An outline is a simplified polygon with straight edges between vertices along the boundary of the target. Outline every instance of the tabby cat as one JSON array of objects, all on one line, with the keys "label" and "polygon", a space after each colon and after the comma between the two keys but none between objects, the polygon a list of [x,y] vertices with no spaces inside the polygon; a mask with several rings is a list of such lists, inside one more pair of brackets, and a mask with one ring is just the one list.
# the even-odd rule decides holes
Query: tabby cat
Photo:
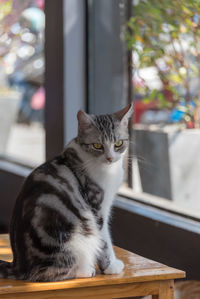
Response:
[{"label": "tabby cat", "polygon": [[0,277],[20,279],[34,281],[56,281],[80,277],[91,277],[95,275],[95,264],[97,264],[101,272],[107,274],[120,273],[124,266],[122,261],[116,258],[112,245],[109,228],[110,211],[114,196],[123,180],[125,154],[128,147],[128,122],[132,115],[132,104],[119,112],[107,115],[89,115],[80,110],[77,115],[78,121],[78,136],[70,142],[61,154],[35,169],[26,180],[16,202],[11,222],[10,239],[14,257],[12,263],[0,261]]}]

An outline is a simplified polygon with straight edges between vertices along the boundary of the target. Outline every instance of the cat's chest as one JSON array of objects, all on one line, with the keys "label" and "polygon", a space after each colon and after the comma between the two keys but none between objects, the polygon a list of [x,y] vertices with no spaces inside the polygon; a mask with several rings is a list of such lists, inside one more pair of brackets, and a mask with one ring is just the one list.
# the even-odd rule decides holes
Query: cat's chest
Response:
[{"label": "cat's chest", "polygon": [[123,181],[124,174],[124,170],[122,166],[122,161],[118,161],[112,165],[101,167],[97,165],[97,166],[93,168],[93,170],[89,172],[90,177],[104,192],[104,197],[111,196],[115,194],[122,183]]}]

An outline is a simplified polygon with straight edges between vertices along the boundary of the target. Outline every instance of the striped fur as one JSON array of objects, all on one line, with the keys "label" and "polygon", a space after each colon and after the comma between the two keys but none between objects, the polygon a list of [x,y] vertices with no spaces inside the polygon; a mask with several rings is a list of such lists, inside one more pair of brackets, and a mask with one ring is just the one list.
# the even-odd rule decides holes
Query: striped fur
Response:
[{"label": "striped fur", "polygon": [[[84,114],[79,119],[79,135],[69,143],[64,152],[35,169],[26,180],[16,201],[10,228],[10,236],[14,259],[12,263],[0,262],[0,277],[4,277],[36,281],[55,281],[80,277],[90,277],[95,275],[95,264],[98,263],[100,270],[106,274],[119,273],[123,268],[123,263],[116,258],[113,250],[108,225],[113,198],[123,180],[123,162],[128,143],[128,127],[121,123],[125,117],[129,118],[130,109],[125,108],[125,112],[120,119],[119,115],[91,116]],[[101,142],[104,150],[100,151],[92,149],[92,143]],[[120,139],[125,141],[120,149],[115,150],[113,143]],[[108,163],[106,155],[112,155],[113,163]]]}]

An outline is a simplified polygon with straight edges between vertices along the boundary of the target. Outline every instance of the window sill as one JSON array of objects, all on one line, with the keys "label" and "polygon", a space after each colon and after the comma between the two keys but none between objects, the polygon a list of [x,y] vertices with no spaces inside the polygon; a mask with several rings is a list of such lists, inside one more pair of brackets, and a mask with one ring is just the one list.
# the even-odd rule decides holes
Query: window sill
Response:
[{"label": "window sill", "polygon": [[136,214],[145,218],[150,219],[154,221],[158,224],[160,223],[168,225],[175,228],[179,228],[185,231],[192,232],[200,235],[200,223],[198,218],[198,220],[190,219],[184,216],[177,214],[169,212],[171,211],[162,210],[160,207],[158,208],[154,206],[149,205],[145,202],[139,202],[138,199],[136,200],[132,197],[119,193],[116,198],[114,205],[115,207],[123,210],[133,214],[133,215]]},{"label": "window sill", "polygon": [[27,166],[17,164],[11,161],[7,161],[7,160],[0,159],[0,170],[4,172],[11,173],[24,178],[28,176],[31,173],[32,169],[31,167],[25,167]]},{"label": "window sill", "polygon": [[147,207],[151,207],[161,211],[167,212],[171,214],[183,217],[185,219],[193,220],[197,222],[200,222],[200,211],[198,210],[191,209],[187,209],[178,205],[170,200],[142,192],[140,193],[133,190],[125,185],[123,185],[120,189],[118,193],[118,195],[122,197],[138,203],[140,203]]}]

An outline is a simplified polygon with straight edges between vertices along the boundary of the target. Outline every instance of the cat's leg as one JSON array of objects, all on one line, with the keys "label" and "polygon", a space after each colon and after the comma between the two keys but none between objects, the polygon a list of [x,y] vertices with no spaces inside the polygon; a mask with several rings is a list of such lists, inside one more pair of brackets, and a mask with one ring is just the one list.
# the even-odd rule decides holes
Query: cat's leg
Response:
[{"label": "cat's leg", "polygon": [[76,278],[92,277],[95,276],[96,272],[94,265],[91,265],[90,261],[82,259],[78,266],[78,267],[76,271]]},{"label": "cat's leg", "polygon": [[121,272],[123,270],[124,266],[123,262],[116,257],[114,252],[112,243],[109,230],[108,225],[105,225],[102,229],[102,234],[104,242],[104,246],[102,250],[102,252],[98,260],[98,264],[101,271],[105,274],[117,274]]},{"label": "cat's leg", "polygon": [[76,272],[76,278],[84,278],[91,277],[95,276],[96,272],[95,268],[92,268],[86,266],[86,265],[83,267],[79,268]]},{"label": "cat's leg", "polygon": [[96,256],[96,252],[93,250],[91,250],[91,246],[89,246],[90,242],[89,237],[88,240],[88,245],[85,241],[85,246],[80,246],[77,255],[77,263],[76,272],[75,276],[78,278],[85,277],[91,277],[95,276],[96,272],[95,265]]}]

